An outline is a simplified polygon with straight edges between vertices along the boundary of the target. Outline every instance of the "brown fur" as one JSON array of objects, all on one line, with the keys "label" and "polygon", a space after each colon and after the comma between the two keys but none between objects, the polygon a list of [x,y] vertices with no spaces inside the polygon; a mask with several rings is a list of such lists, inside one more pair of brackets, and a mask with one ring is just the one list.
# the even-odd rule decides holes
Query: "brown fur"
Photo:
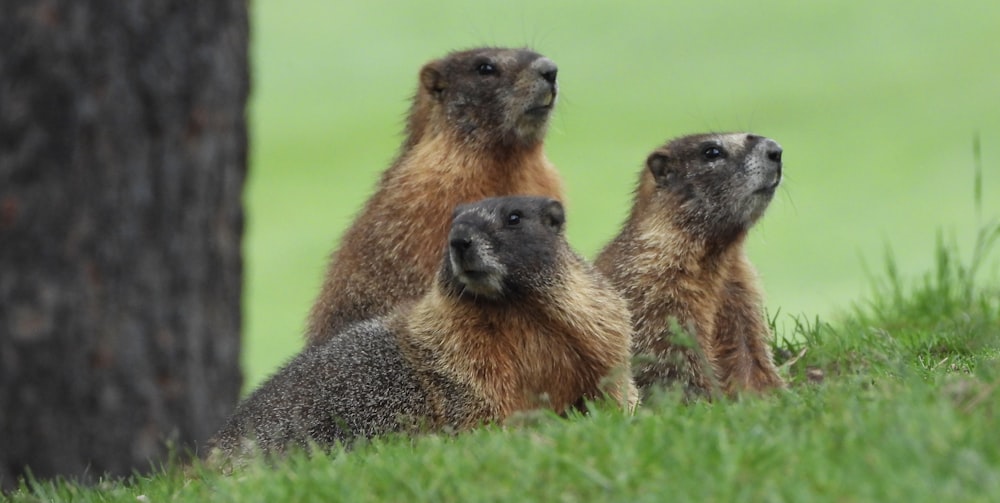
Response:
[{"label": "brown fur", "polygon": [[469,306],[434,291],[415,306],[402,339],[411,345],[403,351],[411,358],[468,387],[474,405],[465,405],[470,410],[462,427],[471,427],[477,423],[503,420],[519,412],[545,407],[561,413],[580,404],[582,399],[596,400],[604,394],[630,408],[635,405],[636,395],[629,381],[616,377],[617,381],[604,381],[609,376],[627,376],[628,346],[623,346],[621,336],[628,333],[629,326],[608,324],[586,328],[597,331],[585,332],[558,314],[560,309],[581,307],[564,302],[556,305],[521,306]]},{"label": "brown fur", "polygon": [[414,361],[423,361],[436,371],[468,387],[482,405],[480,413],[466,415],[471,422],[503,420],[518,412],[539,408],[548,408],[562,413],[586,400],[595,400],[605,395],[630,409],[636,405],[637,393],[629,376],[629,343],[631,329],[624,301],[576,257],[567,255],[565,264],[573,266],[544,296],[522,302],[498,305],[474,304],[442,294],[440,289],[435,289],[413,308],[406,330],[410,354],[428,355]]},{"label": "brown fur", "polygon": [[[542,143],[556,93],[555,64],[532,51],[484,48],[454,53],[424,66],[408,120],[407,138],[396,161],[382,176],[378,186],[332,256],[321,291],[310,314],[307,338],[311,344],[322,342],[351,323],[387,313],[400,302],[420,297],[437,269],[441,244],[448,232],[448,217],[456,205],[492,196],[523,194],[564,199],[562,180],[544,154]],[[481,76],[480,71],[483,64],[490,64],[496,73]]]},{"label": "brown fur", "polygon": [[[602,251],[594,265],[621,291],[629,303],[635,329],[633,351],[637,357],[635,371],[637,385],[645,391],[653,385],[679,384],[691,393],[708,394],[719,388],[731,394],[746,390],[761,391],[785,386],[772,361],[757,275],[746,256],[743,246],[748,230],[763,213],[781,177],[780,146],[772,140],[748,134],[710,134],[679,138],[652,152],[642,173],[631,214],[619,235]],[[694,338],[691,344],[684,344],[677,329]],[[720,152],[721,158],[708,158]]]}]

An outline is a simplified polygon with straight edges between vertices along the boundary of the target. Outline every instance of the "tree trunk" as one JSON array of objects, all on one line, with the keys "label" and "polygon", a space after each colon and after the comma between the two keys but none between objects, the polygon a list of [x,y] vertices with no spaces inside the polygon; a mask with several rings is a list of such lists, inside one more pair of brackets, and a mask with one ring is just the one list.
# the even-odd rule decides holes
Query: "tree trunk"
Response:
[{"label": "tree trunk", "polygon": [[126,475],[163,460],[170,443],[180,450],[193,448],[213,434],[236,403],[241,383],[239,372],[242,214],[241,195],[248,160],[245,109],[248,92],[248,8],[242,0],[0,0],[0,484],[9,489],[27,466],[37,478],[61,475],[91,481],[105,474]]}]

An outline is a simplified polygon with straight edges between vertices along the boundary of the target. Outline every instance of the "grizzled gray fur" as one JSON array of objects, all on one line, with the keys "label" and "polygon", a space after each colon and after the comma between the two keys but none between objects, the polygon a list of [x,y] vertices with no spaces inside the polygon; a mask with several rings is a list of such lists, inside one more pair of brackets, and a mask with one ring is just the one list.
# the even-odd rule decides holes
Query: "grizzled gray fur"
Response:
[{"label": "grizzled gray fur", "polygon": [[287,446],[307,447],[310,442],[322,445],[331,445],[338,441],[348,441],[355,437],[370,437],[418,425],[419,418],[429,417],[432,413],[427,395],[410,367],[401,355],[396,338],[380,320],[357,323],[344,332],[345,337],[333,338],[324,344],[307,348],[261,386],[239,406],[214,440],[213,446],[232,456],[250,447],[249,440],[255,441],[254,448],[266,453],[283,451]]}]

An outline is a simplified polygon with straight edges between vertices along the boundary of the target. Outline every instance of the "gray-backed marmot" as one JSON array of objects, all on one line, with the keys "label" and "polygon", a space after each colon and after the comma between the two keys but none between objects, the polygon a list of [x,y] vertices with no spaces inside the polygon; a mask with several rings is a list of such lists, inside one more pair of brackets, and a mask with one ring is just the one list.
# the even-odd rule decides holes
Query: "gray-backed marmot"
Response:
[{"label": "gray-backed marmot", "polygon": [[[636,383],[643,391],[653,384],[678,384],[695,393],[710,393],[717,385],[728,393],[783,387],[783,382],[775,369],[769,345],[769,332],[756,273],[745,255],[743,245],[749,228],[763,215],[782,177],[781,146],[773,140],[749,133],[692,135],[673,140],[651,153],[641,174],[633,209],[620,234],[601,252],[595,264],[628,300],[635,328],[634,341]],[[694,339],[688,345],[677,339],[676,327]]]},{"label": "gray-backed marmot", "polygon": [[456,205],[488,197],[519,194],[547,196],[562,201],[564,197],[561,179],[544,154],[542,144],[557,92],[555,62],[527,49],[483,48],[454,53],[423,66],[407,124],[407,136],[396,161],[382,176],[374,195],[370,198],[332,256],[321,291],[310,313],[307,334],[308,343],[320,343],[352,323],[385,314],[401,301],[412,300],[424,293],[438,266],[440,244],[448,233],[448,216]]},{"label": "gray-backed marmot", "polygon": [[252,444],[265,453],[281,452],[288,446],[322,445],[396,431],[465,429],[487,422],[502,421],[518,412],[542,407],[561,412],[606,395],[631,410],[638,398],[630,373],[631,324],[626,304],[610,284],[568,246],[563,235],[564,217],[562,204],[550,198],[521,196],[489,199],[457,208],[447,241],[448,249],[428,292],[416,302],[401,306],[388,316],[352,325],[345,333],[306,349],[243,401],[213,441],[214,458],[241,457]]}]

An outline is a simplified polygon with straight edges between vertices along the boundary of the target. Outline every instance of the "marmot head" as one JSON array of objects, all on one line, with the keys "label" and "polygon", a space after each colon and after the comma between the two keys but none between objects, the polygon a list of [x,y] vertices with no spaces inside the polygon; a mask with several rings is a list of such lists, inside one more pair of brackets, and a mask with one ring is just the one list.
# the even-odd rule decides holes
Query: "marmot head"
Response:
[{"label": "marmot head", "polygon": [[527,49],[481,48],[453,53],[425,65],[420,72],[420,84],[410,122],[410,144],[424,134],[440,133],[447,129],[464,141],[485,146],[515,146],[530,147],[542,141],[547,128],[548,119],[555,104],[557,92],[557,67],[553,61]]},{"label": "marmot head", "polygon": [[508,300],[546,288],[558,276],[559,258],[566,245],[563,234],[565,220],[563,206],[554,199],[531,196],[509,196],[485,199],[475,203],[461,205],[455,210],[439,279],[447,294],[474,299]]},{"label": "marmot head", "polygon": [[654,151],[646,160],[646,170],[639,187],[640,198],[646,198],[657,207],[665,206],[671,217],[684,229],[709,240],[724,242],[747,230],[760,218],[773,196],[782,176],[782,147],[772,139],[745,133],[693,135],[676,139]]}]

